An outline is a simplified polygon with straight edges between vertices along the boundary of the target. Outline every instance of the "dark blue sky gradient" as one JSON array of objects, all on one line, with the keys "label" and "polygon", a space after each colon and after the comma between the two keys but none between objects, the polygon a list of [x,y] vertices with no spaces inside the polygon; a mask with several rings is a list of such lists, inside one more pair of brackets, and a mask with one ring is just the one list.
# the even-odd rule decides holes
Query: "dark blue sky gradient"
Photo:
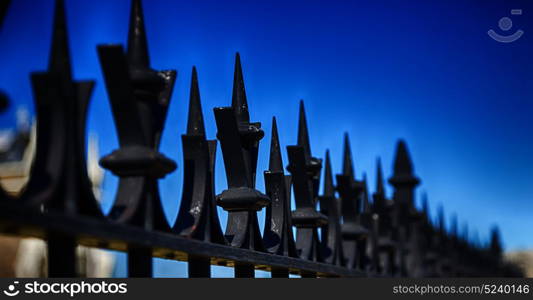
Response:
[{"label": "dark blue sky gradient", "polygon": [[[399,137],[407,141],[418,174],[423,181],[419,191],[427,191],[432,211],[442,204],[448,217],[454,213],[485,241],[490,226],[500,224],[506,249],[531,248],[533,244],[529,228],[533,228],[533,140],[531,120],[533,109],[533,27],[532,1],[461,1],[457,0],[419,1],[186,1],[153,0],[143,3],[152,64],[155,69],[178,69],[178,76],[161,147],[161,151],[182,165],[180,134],[185,133],[191,66],[197,66],[208,137],[214,138],[216,132],[212,107],[230,105],[235,51],[241,53],[252,121],[261,121],[267,134],[261,145],[258,169],[258,188],[263,189],[262,171],[267,168],[270,139],[271,116],[277,116],[282,146],[296,143],[298,99],[305,99],[313,154],[323,156],[326,149],[331,149],[334,172],[340,172],[343,132],[349,132],[358,178],[365,171],[374,187],[376,156],[382,156],[386,175],[390,175],[395,144]],[[95,47],[103,43],[126,43],[130,0],[66,0],[74,74],[77,79],[95,79],[97,84],[89,112],[89,131],[98,132],[102,156],[117,148],[117,140]],[[13,124],[16,106],[33,107],[28,72],[46,69],[50,42],[53,0],[14,0],[0,32],[0,88],[6,91],[16,104],[0,122],[2,128]],[[162,197],[169,220],[174,221],[181,196],[182,169],[161,182]],[[486,34],[490,28],[505,35],[498,27],[498,20],[506,15],[514,21],[511,33],[520,28],[526,32],[517,42],[506,44],[495,42]],[[110,208],[117,179],[108,173],[105,183],[104,207]],[[217,192],[226,187],[222,157],[217,156]],[[522,16],[510,16],[510,9],[523,9]],[[158,263],[160,275],[174,273]]]}]

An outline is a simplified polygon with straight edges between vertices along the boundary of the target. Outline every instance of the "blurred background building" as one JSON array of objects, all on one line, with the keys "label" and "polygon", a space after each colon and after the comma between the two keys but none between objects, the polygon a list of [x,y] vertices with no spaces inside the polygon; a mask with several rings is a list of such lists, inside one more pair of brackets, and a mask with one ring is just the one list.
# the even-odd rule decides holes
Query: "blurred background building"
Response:
[{"label": "blurred background building", "polygon": [[[17,108],[17,126],[12,129],[5,129],[0,132],[0,183],[7,192],[13,195],[18,195],[27,182],[35,148],[35,121],[30,119],[28,111],[24,108]],[[0,277],[46,277],[46,245],[43,240],[32,238],[20,238],[0,236]],[[114,255],[104,250],[78,246],[77,253],[79,259],[77,269],[80,277],[110,277],[113,272],[115,262]],[[92,133],[89,137],[87,156],[88,175],[93,184],[93,191],[96,198],[100,200],[104,171],[98,164],[99,155],[98,138]]]}]

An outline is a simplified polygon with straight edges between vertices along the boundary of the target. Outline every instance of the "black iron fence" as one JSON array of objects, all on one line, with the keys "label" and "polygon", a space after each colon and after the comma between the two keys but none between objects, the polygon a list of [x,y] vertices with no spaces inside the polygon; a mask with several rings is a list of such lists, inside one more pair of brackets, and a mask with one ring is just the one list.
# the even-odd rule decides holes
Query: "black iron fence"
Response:
[{"label": "black iron fence", "polygon": [[[100,165],[120,178],[116,199],[109,215],[104,215],[95,199],[87,173],[85,154],[85,117],[94,82],[72,80],[64,5],[63,0],[56,0],[53,37],[48,70],[31,74],[37,121],[36,151],[29,181],[20,196],[16,198],[0,191],[0,232],[11,235],[37,237],[48,241],[48,274],[52,277],[76,277],[76,246],[82,245],[128,252],[128,274],[133,277],[152,277],[152,258],[157,257],[188,262],[189,277],[211,277],[211,265],[234,267],[236,277],[253,277],[256,269],[268,271],[275,277],[288,277],[290,273],[308,277],[412,276],[416,277],[453,276],[521,276],[520,270],[504,262],[497,229],[493,231],[489,247],[473,244],[458,234],[456,219],[449,230],[445,229],[443,213],[437,226],[430,219],[427,208],[420,211],[414,206],[415,190],[420,181],[415,175],[406,145],[402,140],[397,146],[393,175],[388,181],[394,188],[393,199],[387,199],[384,180],[378,160],[376,190],[370,194],[366,178],[356,179],[352,163],[349,139],[345,135],[343,172],[333,177],[328,152],[323,160],[312,155],[304,107],[301,101],[297,145],[286,146],[289,163],[284,169],[275,118],[273,117],[269,169],[264,172],[265,192],[255,189],[258,146],[264,134],[260,123],[250,119],[239,54],[236,55],[232,102],[231,106],[214,108],[217,130],[217,140],[208,140],[205,132],[196,71],[193,67],[188,117],[187,132],[182,136],[184,163],[183,191],[177,220],[173,225],[166,222],[158,189],[158,180],[177,169],[177,164],[158,150],[176,74],[174,70],[164,71],[153,70],[150,65],[140,0],[133,0],[127,49],[120,45],[101,45],[97,49],[119,140],[119,148],[100,160]],[[228,188],[218,195],[214,193],[214,168],[218,139],[226,171]],[[222,232],[217,213],[217,205],[228,212],[226,232]],[[266,224],[262,236],[256,213],[266,208]],[[291,210],[291,191],[294,192],[296,208]],[[0,13],[3,17],[7,2],[3,1]],[[7,97],[2,97],[2,107],[6,107]],[[323,185],[323,193],[319,195],[319,185]]]}]

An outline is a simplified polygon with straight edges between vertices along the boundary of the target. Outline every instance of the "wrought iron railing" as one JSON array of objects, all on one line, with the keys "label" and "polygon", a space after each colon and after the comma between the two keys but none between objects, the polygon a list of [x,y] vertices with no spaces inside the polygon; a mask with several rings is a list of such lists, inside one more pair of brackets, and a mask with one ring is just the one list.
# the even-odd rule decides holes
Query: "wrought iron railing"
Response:
[{"label": "wrought iron railing", "polygon": [[[37,121],[36,153],[28,184],[18,198],[0,190],[0,232],[10,235],[36,237],[46,240],[48,249],[48,274],[52,277],[76,277],[76,246],[81,245],[127,252],[129,277],[152,277],[152,258],[157,257],[188,262],[189,277],[211,277],[211,265],[233,266],[236,277],[253,277],[255,269],[270,271],[273,277],[288,277],[290,273],[304,277],[471,276],[517,276],[521,274],[514,266],[503,262],[498,233],[493,231],[490,247],[475,246],[458,234],[456,221],[447,232],[442,214],[438,226],[432,225],[427,208],[419,212],[414,205],[414,190],[418,184],[405,142],[400,141],[397,146],[393,175],[388,181],[394,188],[393,199],[386,199],[384,178],[378,160],[376,192],[370,195],[366,178],[356,180],[348,137],[345,135],[343,172],[337,175],[335,185],[328,151],[324,160],[313,156],[310,145],[304,106],[301,101],[297,144],[286,147],[289,159],[285,174],[275,117],[272,121],[269,169],[264,172],[265,192],[256,189],[256,172],[259,142],[265,136],[260,123],[250,121],[249,112],[239,54],[236,54],[232,106],[214,108],[217,130],[217,140],[208,140],[205,131],[196,68],[192,72],[187,131],[182,137],[184,162],[183,192],[176,223],[167,224],[158,190],[158,180],[177,169],[177,164],[158,150],[176,74],[174,70],[160,71],[151,69],[140,0],[133,0],[127,49],[120,45],[102,45],[97,48],[119,140],[119,148],[100,160],[100,165],[120,178],[116,199],[109,215],[104,215],[93,195],[84,157],[86,114],[94,82],[72,80],[64,5],[63,0],[56,0],[53,37],[48,70],[31,74]],[[214,170],[218,139],[226,171],[228,188],[216,196],[214,190]],[[226,232],[222,232],[217,213],[217,205],[228,212]],[[256,213],[266,208],[266,224],[262,236]],[[291,189],[294,193],[296,208],[291,212]],[[2,107],[6,107],[7,97],[2,96]],[[0,8],[1,17],[7,5]],[[323,193],[318,195],[322,183]]]}]

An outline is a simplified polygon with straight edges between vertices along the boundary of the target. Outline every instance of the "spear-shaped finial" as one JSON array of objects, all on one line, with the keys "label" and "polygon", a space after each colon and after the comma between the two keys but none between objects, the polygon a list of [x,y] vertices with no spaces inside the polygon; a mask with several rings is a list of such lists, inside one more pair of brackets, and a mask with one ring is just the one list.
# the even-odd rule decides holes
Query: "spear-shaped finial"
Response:
[{"label": "spear-shaped finial", "polygon": [[397,192],[401,190],[404,191],[412,190],[420,183],[420,179],[414,175],[414,172],[411,159],[405,143],[402,139],[397,144],[393,170],[393,176],[388,180],[395,188],[395,192],[394,201],[398,203],[407,204],[412,210],[414,204],[413,193],[409,193]]},{"label": "spear-shaped finial", "polygon": [[348,177],[354,178],[355,174],[353,166],[352,155],[351,151],[349,138],[348,133],[344,133],[344,143],[343,164],[343,175],[350,176]]},{"label": "spear-shaped finial", "polygon": [[440,205],[438,211],[438,219],[437,223],[439,231],[443,233],[444,233],[446,229],[445,228],[445,218],[444,209],[442,205]]},{"label": "spear-shaped finial", "polygon": [[377,175],[376,178],[376,190],[374,194],[373,195],[373,201],[374,199],[373,206],[375,212],[380,213],[384,213],[385,210],[387,206],[387,202],[384,184],[384,179],[382,169],[381,161],[379,157],[378,157],[376,161],[376,171]]},{"label": "spear-shaped finial", "polygon": [[276,117],[272,117],[272,123],[271,144],[270,148],[269,171],[272,172],[283,172],[282,156],[281,155],[279,140]]},{"label": "spear-shaped finial", "polygon": [[53,32],[51,48],[49,59],[48,71],[57,74],[61,74],[61,77],[69,81],[71,80],[71,70],[68,37],[66,22],[65,7],[64,0],[56,0],[53,25]]},{"label": "spear-shaped finial", "polygon": [[502,247],[501,243],[500,232],[498,226],[494,226],[491,230],[490,241],[490,249],[493,254],[494,255],[499,257],[501,255],[502,251]]},{"label": "spear-shaped finial", "polygon": [[394,165],[394,175],[413,175],[413,170],[412,163],[406,144],[404,140],[400,140],[397,145],[395,160]]},{"label": "spear-shaped finial", "polygon": [[235,59],[234,79],[233,84],[232,105],[238,120],[242,122],[249,122],[250,118],[249,115],[248,106],[245,88],[242,69],[240,55],[237,51]]},{"label": "spear-shaped finial", "polygon": [[362,209],[364,213],[370,213],[370,208],[369,195],[369,191],[367,182],[367,178],[366,173],[363,173],[363,207]]},{"label": "spear-shaped finial", "polygon": [[428,197],[426,192],[423,192],[422,195],[421,199],[422,205],[422,212],[426,219],[430,220],[430,215],[429,206]]},{"label": "spear-shaped finial", "polygon": [[376,162],[377,167],[376,187],[376,194],[385,196],[385,191],[384,180],[381,162],[381,160],[378,156],[377,160],[377,164]]},{"label": "spear-shaped finial", "polygon": [[298,146],[302,146],[307,157],[311,157],[311,153],[309,137],[307,124],[306,117],[305,109],[303,100],[300,100],[299,107],[299,116],[298,135],[297,140],[298,138]]},{"label": "spear-shaped finial", "polygon": [[476,229],[474,229],[472,236],[472,238],[470,244],[475,248],[480,248],[481,246],[481,241],[478,230]]},{"label": "spear-shaped finial", "polygon": [[458,236],[458,219],[457,214],[454,213],[451,218],[450,225],[450,235],[455,238],[459,237]]},{"label": "spear-shaped finial", "polygon": [[148,50],[144,21],[143,13],[141,4],[141,0],[132,0],[130,16],[130,20],[128,38],[128,44],[127,53],[129,62],[133,67],[142,68],[149,68],[150,64]]},{"label": "spear-shaped finial", "polygon": [[462,233],[461,235],[464,242],[469,243],[469,234],[470,236],[469,230],[468,223],[465,222],[462,227]]},{"label": "spear-shaped finial", "polygon": [[331,165],[329,150],[330,149],[326,150],[325,161],[324,185],[323,196],[326,197],[334,197],[335,195],[335,188],[333,183],[333,179]]},{"label": "spear-shaped finial", "polygon": [[189,107],[187,127],[187,135],[194,135],[205,136],[205,131],[201,103],[196,67],[193,66],[192,71],[190,94]]}]

